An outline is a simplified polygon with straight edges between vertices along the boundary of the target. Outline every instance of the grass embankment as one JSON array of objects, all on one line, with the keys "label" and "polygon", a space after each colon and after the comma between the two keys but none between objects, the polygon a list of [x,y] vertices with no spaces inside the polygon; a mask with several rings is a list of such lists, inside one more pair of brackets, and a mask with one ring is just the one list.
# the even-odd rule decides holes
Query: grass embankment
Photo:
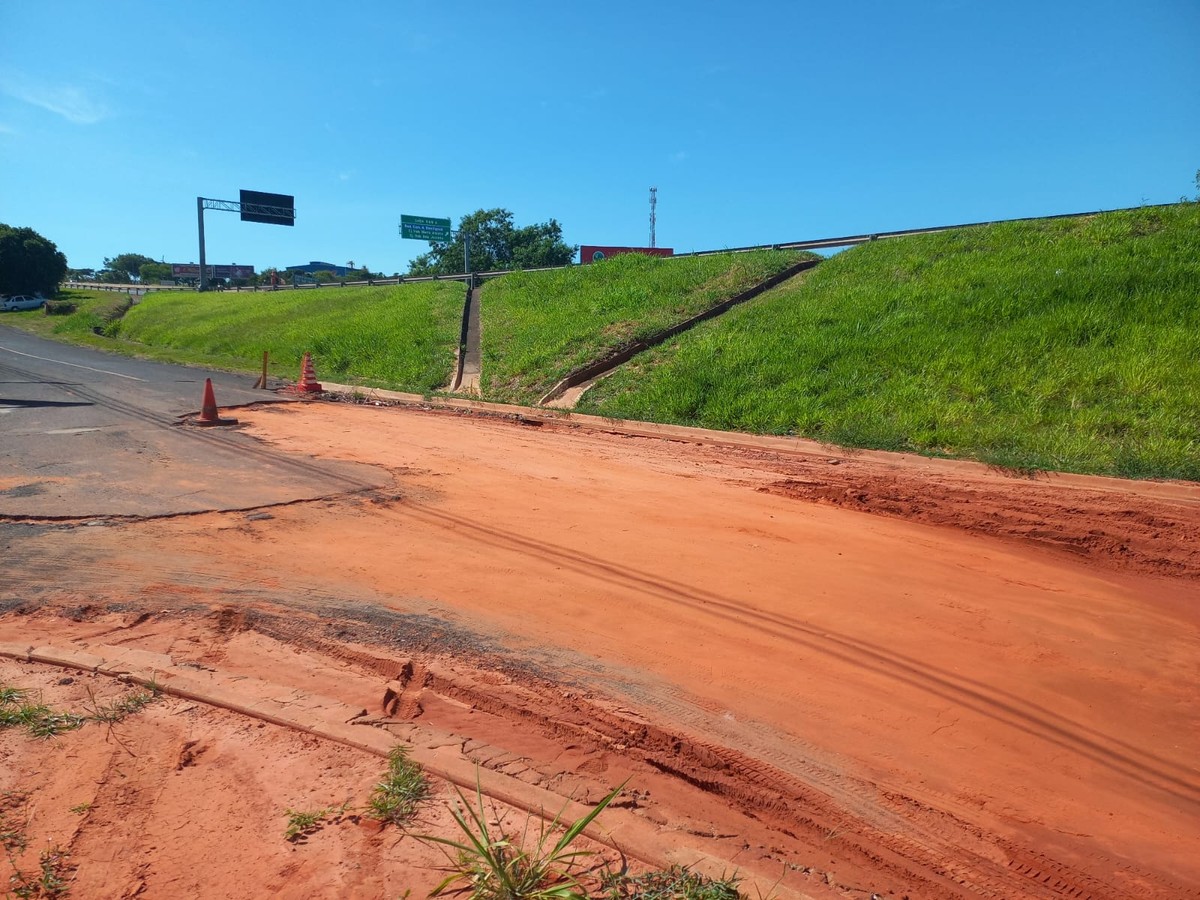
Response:
[{"label": "grass embankment", "polygon": [[535,401],[572,370],[676,324],[763,281],[809,255],[789,251],[758,252],[660,259],[631,253],[598,263],[548,272],[515,273],[485,284],[482,294],[483,393],[489,399],[528,403]]},{"label": "grass embankment", "polygon": [[1011,223],[861,245],[823,263],[799,284],[790,282],[640,357],[584,395],[581,412],[753,432],[803,435],[840,445],[972,458],[1007,467],[1200,480],[1200,204],[1033,223]]},{"label": "grass embankment", "polygon": [[[117,351],[168,361],[241,371],[257,371],[264,349],[270,352],[272,374],[295,380],[304,351],[312,351],[319,378],[426,393],[445,385],[451,371],[460,328],[464,288],[457,281],[420,284],[269,292],[166,292],[149,294],[123,318],[105,322],[111,308],[124,300],[123,295],[81,291],[66,291],[58,297],[78,302],[78,310],[71,316],[43,316],[40,310],[15,324],[41,333]],[[102,327],[106,336],[93,335],[93,327]]]},{"label": "grass embankment", "polygon": [[[105,327],[131,305],[126,293],[73,289],[67,289],[59,292],[51,303],[63,310],[61,314],[47,315],[45,308],[25,311],[7,312],[0,316],[0,324],[8,325],[46,337],[106,348],[109,342],[94,333],[95,329]],[[74,311],[68,312],[65,307],[74,307]]]}]

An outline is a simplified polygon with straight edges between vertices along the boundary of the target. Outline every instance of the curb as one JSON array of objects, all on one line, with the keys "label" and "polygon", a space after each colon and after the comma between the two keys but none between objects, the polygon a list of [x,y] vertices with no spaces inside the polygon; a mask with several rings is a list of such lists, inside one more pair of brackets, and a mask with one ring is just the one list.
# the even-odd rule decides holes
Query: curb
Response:
[{"label": "curb", "polygon": [[760,450],[806,457],[850,461],[867,461],[926,473],[1004,480],[1013,484],[1050,485],[1058,488],[1093,490],[1124,493],[1174,502],[1200,503],[1200,483],[1180,481],[1142,481],[1106,476],[1041,471],[1029,477],[1004,476],[988,464],[970,460],[929,457],[916,454],[845,448],[799,437],[759,435],[678,425],[609,418],[544,407],[531,407],[455,397],[432,396],[352,385],[324,382],[325,391],[387,401],[424,409],[461,411],[514,417],[520,420],[568,425],[600,432],[745,450]]}]

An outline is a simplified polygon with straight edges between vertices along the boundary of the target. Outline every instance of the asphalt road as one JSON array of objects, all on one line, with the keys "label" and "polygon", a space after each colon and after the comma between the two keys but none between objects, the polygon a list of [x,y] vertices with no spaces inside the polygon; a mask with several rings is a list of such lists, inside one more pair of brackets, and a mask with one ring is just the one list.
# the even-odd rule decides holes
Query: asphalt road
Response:
[{"label": "asphalt road", "polygon": [[0,517],[57,519],[171,515],[216,510],[250,509],[378,487],[389,480],[385,471],[366,466],[319,461],[271,449],[232,428],[199,428],[185,423],[184,417],[200,411],[205,377],[211,377],[220,408],[263,402],[288,402],[272,392],[251,389],[253,377],[150,362],[53,342],[0,325]]}]

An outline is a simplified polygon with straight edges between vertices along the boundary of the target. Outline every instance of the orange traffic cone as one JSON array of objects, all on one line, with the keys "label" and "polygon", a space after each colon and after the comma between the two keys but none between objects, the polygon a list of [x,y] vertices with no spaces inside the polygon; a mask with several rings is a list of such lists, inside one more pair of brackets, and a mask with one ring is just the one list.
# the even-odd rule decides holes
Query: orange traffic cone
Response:
[{"label": "orange traffic cone", "polygon": [[301,393],[318,393],[324,390],[320,383],[317,382],[313,365],[310,353],[306,352],[304,355],[302,365],[301,380],[295,389]]},{"label": "orange traffic cone", "polygon": [[197,424],[206,426],[217,425],[229,425],[238,423],[236,419],[220,418],[211,379],[206,377],[201,413],[197,420]]}]

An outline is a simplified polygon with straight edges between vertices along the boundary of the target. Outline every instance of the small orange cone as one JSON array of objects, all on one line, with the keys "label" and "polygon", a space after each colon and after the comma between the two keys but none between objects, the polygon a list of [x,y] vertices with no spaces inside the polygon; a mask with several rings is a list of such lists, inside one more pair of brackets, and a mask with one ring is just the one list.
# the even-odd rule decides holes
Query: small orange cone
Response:
[{"label": "small orange cone", "polygon": [[211,379],[206,377],[201,413],[197,420],[197,424],[206,426],[217,425],[229,425],[238,423],[236,419],[220,418]]},{"label": "small orange cone", "polygon": [[296,390],[301,393],[318,393],[324,390],[320,383],[317,382],[313,365],[310,353],[306,352],[303,357],[301,379],[300,383],[296,386]]}]

